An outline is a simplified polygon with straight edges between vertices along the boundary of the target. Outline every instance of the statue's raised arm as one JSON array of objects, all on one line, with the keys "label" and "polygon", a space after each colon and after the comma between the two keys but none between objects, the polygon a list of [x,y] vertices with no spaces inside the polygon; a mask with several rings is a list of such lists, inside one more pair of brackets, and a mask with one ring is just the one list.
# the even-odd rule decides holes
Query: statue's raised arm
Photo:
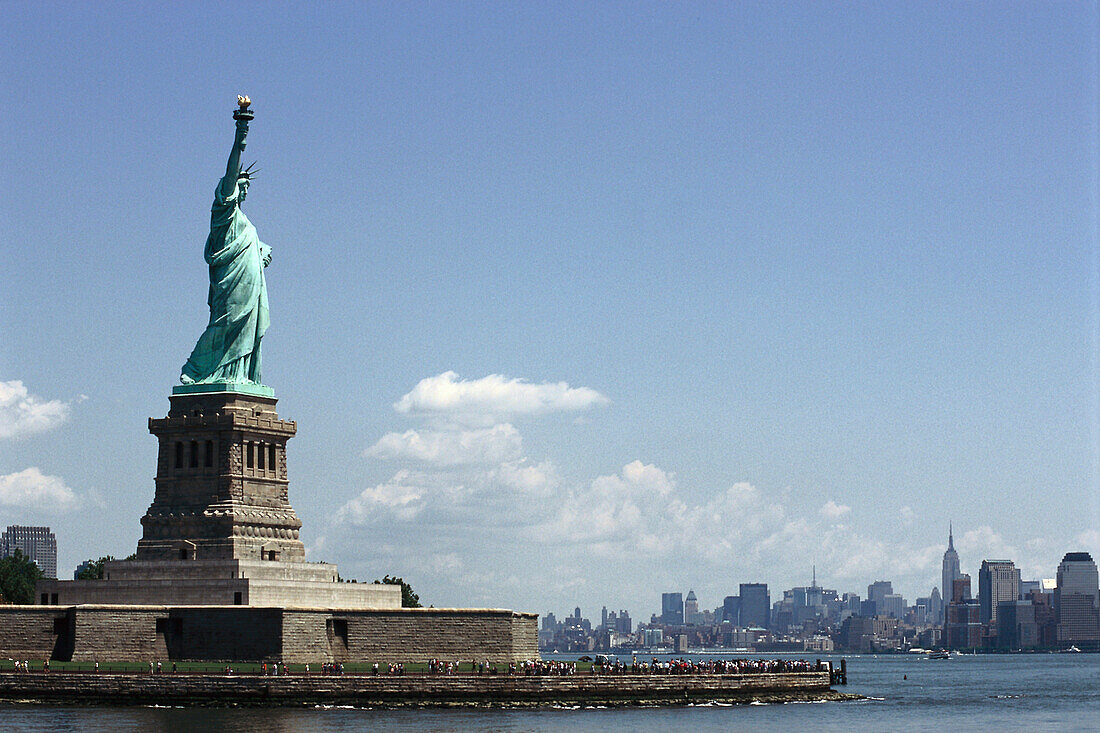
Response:
[{"label": "statue's raised arm", "polygon": [[221,179],[220,192],[223,199],[231,196],[236,186],[241,170],[241,154],[246,147],[249,122],[254,118],[254,114],[250,108],[251,100],[247,95],[237,95],[238,107],[233,116],[236,121],[236,129],[234,141],[227,164],[226,175]]}]

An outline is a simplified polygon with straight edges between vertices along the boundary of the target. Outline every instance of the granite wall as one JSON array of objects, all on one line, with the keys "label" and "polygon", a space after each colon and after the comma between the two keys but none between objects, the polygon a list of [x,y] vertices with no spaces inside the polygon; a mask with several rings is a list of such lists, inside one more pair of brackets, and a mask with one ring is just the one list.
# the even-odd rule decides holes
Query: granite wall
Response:
[{"label": "granite wall", "polygon": [[537,658],[537,615],[494,609],[417,609],[351,610],[272,608],[249,606],[158,606],[85,605],[79,606],[0,606],[0,656],[38,660],[117,661],[181,660],[224,661],[281,661],[289,663],[422,661],[432,658],[460,661],[483,660],[498,663]]}]

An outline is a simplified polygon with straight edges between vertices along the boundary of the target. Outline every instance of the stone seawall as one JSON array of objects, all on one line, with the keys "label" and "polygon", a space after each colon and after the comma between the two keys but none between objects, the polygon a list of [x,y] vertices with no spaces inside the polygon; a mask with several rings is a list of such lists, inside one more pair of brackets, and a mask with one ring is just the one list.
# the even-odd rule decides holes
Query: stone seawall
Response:
[{"label": "stone seawall", "polygon": [[569,676],[475,675],[340,676],[312,675],[267,676],[178,674],[0,673],[0,701],[25,701],[47,703],[133,705],[254,705],[285,706],[337,704],[370,707],[444,707],[461,706],[516,707],[550,705],[673,705],[713,701],[734,703],[845,699],[853,697],[831,690],[828,671],[741,675],[581,675]]},{"label": "stone seawall", "polygon": [[498,609],[323,609],[240,606],[160,606],[87,605],[81,606],[0,606],[0,657],[70,661],[124,661],[173,660],[283,662],[288,663],[425,661],[431,658],[482,660],[500,664],[537,658],[537,615]]}]

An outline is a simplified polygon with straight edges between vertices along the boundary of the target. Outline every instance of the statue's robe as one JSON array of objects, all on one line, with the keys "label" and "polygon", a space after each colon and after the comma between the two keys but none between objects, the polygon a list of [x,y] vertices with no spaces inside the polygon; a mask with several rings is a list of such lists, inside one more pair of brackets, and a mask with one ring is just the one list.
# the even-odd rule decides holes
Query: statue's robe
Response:
[{"label": "statue's robe", "polygon": [[256,229],[241,210],[237,182],[232,180],[232,194],[224,195],[225,178],[217,189],[212,207],[210,232],[203,255],[209,266],[210,285],[208,299],[210,310],[209,323],[181,372],[196,382],[261,382],[260,343],[269,325],[268,299],[264,271],[264,261],[271,249],[259,240]]}]

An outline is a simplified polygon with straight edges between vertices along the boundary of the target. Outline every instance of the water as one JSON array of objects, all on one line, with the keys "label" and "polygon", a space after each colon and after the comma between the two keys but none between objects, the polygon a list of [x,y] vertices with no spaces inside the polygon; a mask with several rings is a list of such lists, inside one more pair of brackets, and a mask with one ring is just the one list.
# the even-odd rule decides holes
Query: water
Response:
[{"label": "water", "polygon": [[868,696],[862,701],[769,705],[557,710],[467,710],[261,709],[1,706],[0,730],[105,733],[136,731],[279,733],[318,730],[343,732],[376,729],[400,731],[550,731],[665,730],[674,726],[689,730],[797,731],[817,728],[871,731],[990,731],[991,727],[1037,731],[1100,730],[1100,654],[1037,654],[1033,655],[982,655],[933,660],[911,655],[847,656],[850,684],[843,690]]}]

